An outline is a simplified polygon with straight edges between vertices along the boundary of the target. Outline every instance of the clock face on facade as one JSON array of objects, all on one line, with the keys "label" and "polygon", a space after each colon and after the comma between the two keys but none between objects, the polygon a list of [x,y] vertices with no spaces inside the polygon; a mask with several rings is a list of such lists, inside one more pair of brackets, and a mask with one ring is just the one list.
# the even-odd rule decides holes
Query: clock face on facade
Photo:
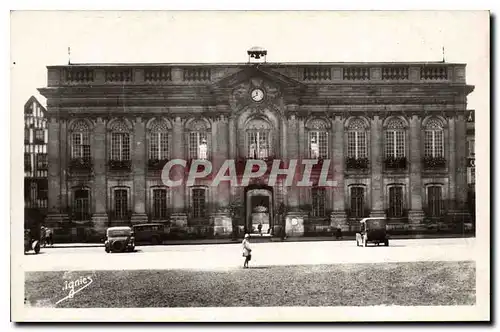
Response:
[{"label": "clock face on facade", "polygon": [[253,101],[258,102],[262,101],[264,97],[264,93],[262,89],[255,89],[251,91],[251,97]]}]

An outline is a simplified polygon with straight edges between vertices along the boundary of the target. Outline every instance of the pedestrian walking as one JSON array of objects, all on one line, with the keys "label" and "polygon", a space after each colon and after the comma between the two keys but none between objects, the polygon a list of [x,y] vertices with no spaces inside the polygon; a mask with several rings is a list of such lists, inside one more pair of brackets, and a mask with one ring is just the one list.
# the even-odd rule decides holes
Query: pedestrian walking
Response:
[{"label": "pedestrian walking", "polygon": [[249,238],[250,238],[249,234],[245,234],[244,239],[242,242],[243,256],[245,259],[243,267],[246,268],[248,268],[248,264],[251,259],[251,254],[252,248],[251,250],[250,245]]}]

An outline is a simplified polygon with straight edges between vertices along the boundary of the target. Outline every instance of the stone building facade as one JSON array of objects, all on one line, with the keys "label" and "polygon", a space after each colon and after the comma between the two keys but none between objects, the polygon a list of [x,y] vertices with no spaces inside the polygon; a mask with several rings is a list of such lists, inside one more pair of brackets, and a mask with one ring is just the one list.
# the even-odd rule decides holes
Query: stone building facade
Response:
[{"label": "stone building facade", "polygon": [[[58,227],[71,226],[76,233],[88,227],[101,232],[110,225],[157,222],[182,232],[227,235],[236,230],[257,232],[256,224],[263,225],[260,232],[271,233],[284,226],[288,235],[318,234],[336,227],[354,230],[360,218],[367,216],[387,216],[391,227],[418,229],[431,224],[469,222],[466,143],[467,139],[467,96],[474,88],[466,83],[466,64],[438,63],[249,63],[236,64],[129,64],[48,66],[48,86],[39,90],[47,99],[49,142],[48,148],[49,168],[48,223]],[[284,166],[292,159],[309,159],[330,160],[329,170],[336,187],[320,187],[315,179],[311,187],[285,186],[281,180],[271,187],[259,178],[245,186],[232,186],[226,181],[215,187],[209,185],[210,178],[200,180],[193,186],[166,187],[161,180],[161,170],[167,161],[176,158],[188,160],[209,159],[217,170],[226,160],[262,159],[268,163],[279,158]],[[175,176],[182,176],[182,168],[174,168]]]}]

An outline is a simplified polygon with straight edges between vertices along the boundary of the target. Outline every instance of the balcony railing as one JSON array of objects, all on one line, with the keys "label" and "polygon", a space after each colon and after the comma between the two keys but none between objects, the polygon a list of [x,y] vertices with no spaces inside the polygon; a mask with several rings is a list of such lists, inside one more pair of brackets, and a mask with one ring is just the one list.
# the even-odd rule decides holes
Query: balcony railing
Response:
[{"label": "balcony railing", "polygon": [[369,168],[369,159],[367,158],[356,158],[350,157],[346,159],[346,166],[347,170],[365,170]]},{"label": "balcony railing", "polygon": [[92,69],[84,68],[67,68],[64,72],[64,79],[66,83],[75,84],[88,84],[94,82],[94,72]]},{"label": "balcony railing", "polygon": [[164,167],[168,161],[168,159],[149,159],[148,162],[148,169],[151,170],[163,170]]},{"label": "balcony railing", "polygon": [[383,67],[382,70],[382,79],[385,80],[408,80],[409,78],[409,67],[405,66],[395,66],[393,67]]},{"label": "balcony railing", "polygon": [[391,157],[387,157],[384,161],[385,169],[391,170],[406,169],[407,165],[407,161],[406,157],[397,157],[399,158]]},{"label": "balcony railing", "polygon": [[344,80],[369,80],[370,78],[370,68],[368,67],[346,67],[348,68],[344,68],[343,77]]},{"label": "balcony railing", "polygon": [[110,170],[115,171],[130,171],[131,169],[131,160],[109,160],[108,165]]},{"label": "balcony railing", "polygon": [[127,68],[128,69],[110,69],[106,70],[105,75],[105,81],[108,82],[112,83],[121,82],[121,83],[126,82],[131,82],[132,80],[132,70]]},{"label": "balcony railing", "polygon": [[185,68],[183,72],[183,77],[184,81],[210,81],[211,79],[211,69],[209,68],[205,68],[202,67],[198,68]]},{"label": "balcony railing", "polygon": [[420,68],[420,76],[422,80],[447,80],[448,78],[448,68],[445,66],[425,66]]},{"label": "balcony railing", "polygon": [[145,69],[144,74],[144,78],[146,82],[155,83],[166,82],[171,81],[171,68],[151,68],[149,69]]},{"label": "balcony railing", "polygon": [[443,157],[424,157],[423,160],[423,165],[425,169],[442,169],[446,167],[446,159]]},{"label": "balcony railing", "polygon": [[80,158],[72,158],[70,161],[70,169],[73,170],[90,170],[92,167],[92,162],[90,157],[82,157]]}]

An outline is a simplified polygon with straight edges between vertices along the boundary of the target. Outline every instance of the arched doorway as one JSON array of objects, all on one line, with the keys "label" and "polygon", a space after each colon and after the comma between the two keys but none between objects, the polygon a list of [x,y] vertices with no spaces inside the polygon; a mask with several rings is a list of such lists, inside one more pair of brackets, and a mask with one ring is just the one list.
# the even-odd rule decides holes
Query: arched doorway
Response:
[{"label": "arched doorway", "polygon": [[[273,188],[265,185],[250,185],[245,188],[245,232],[251,234],[270,234],[270,230],[272,229],[274,222],[274,197]],[[261,226],[259,232],[259,224]]]}]

